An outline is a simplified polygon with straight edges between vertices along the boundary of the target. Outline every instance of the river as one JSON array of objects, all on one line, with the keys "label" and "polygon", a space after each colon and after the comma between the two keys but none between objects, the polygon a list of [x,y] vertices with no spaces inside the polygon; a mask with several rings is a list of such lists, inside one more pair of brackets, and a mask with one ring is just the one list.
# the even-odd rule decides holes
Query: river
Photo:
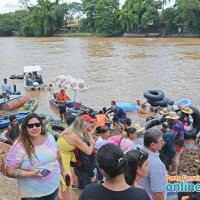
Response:
[{"label": "river", "polygon": [[[98,110],[105,106],[109,106],[111,101],[135,103],[138,98],[144,103],[143,91],[150,89],[162,89],[166,96],[172,99],[176,102],[182,99],[192,99],[194,107],[200,108],[199,102],[200,96],[199,88],[200,80],[200,39],[174,38],[98,38],[94,37],[86,38],[55,37],[45,38],[4,37],[0,37],[0,66],[1,72],[0,77],[1,83],[5,77],[9,78],[11,74],[18,75],[23,74],[23,66],[36,64],[41,66],[43,70],[43,78],[45,83],[49,84],[55,76],[62,74],[68,74],[78,78],[84,79],[91,88],[85,92],[77,92],[77,98],[82,100],[83,104]],[[18,90],[23,94],[37,97],[39,102],[36,113],[47,113],[57,118],[59,117],[58,111],[50,107],[48,100],[51,98],[51,92],[45,90],[41,91],[30,91],[26,93],[23,86],[23,80],[9,80],[10,83],[16,85]],[[132,112],[127,114],[136,122],[141,121],[136,112]],[[68,90],[67,93],[72,99],[74,95],[73,91]],[[55,91],[59,90],[55,86]]]}]

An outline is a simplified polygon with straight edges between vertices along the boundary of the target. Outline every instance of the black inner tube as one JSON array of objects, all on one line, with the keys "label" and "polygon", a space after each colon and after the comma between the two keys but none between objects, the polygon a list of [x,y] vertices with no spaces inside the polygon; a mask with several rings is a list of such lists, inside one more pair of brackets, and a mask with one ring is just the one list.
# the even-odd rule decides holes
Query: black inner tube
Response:
[{"label": "black inner tube", "polygon": [[58,132],[55,130],[64,131],[65,129],[65,128],[58,125],[52,125],[51,127],[54,131]]}]

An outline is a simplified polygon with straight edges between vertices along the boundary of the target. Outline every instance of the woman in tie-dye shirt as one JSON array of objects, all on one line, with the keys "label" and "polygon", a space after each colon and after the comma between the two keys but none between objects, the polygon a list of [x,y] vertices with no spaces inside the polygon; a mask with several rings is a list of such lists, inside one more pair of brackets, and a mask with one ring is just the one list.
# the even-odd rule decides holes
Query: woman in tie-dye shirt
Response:
[{"label": "woman in tie-dye shirt", "polygon": [[[67,173],[65,172],[62,164],[62,160],[60,155],[55,141],[52,135],[51,135],[46,132],[44,124],[43,125],[42,120],[37,114],[33,113],[26,117],[22,123],[20,135],[18,139],[11,148],[8,153],[7,158],[7,174],[9,177],[18,179],[18,183],[19,191],[20,195],[23,200],[28,200],[32,199],[37,198],[44,200],[55,200],[57,195],[58,188],[60,183],[60,172],[65,177]],[[46,169],[50,171],[50,174],[43,174],[42,170]]]}]

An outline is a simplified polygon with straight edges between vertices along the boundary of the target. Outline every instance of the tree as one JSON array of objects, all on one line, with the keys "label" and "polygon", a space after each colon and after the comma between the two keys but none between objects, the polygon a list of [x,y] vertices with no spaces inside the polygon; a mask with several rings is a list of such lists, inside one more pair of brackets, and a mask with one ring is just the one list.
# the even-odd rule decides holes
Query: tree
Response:
[{"label": "tree", "polygon": [[96,11],[95,8],[98,3],[98,0],[82,0],[83,10],[83,12],[86,16],[86,20],[84,20],[84,23],[86,27],[84,28],[87,30],[92,33],[95,33],[95,25],[94,16],[96,15]]},{"label": "tree", "polygon": [[164,10],[162,10],[162,20],[164,23],[166,30],[167,35],[168,33],[170,34],[173,32],[171,31],[177,30],[177,26],[174,22],[174,20],[176,16],[176,10],[175,12],[174,8],[167,8]]},{"label": "tree", "polygon": [[118,2],[110,1],[100,0],[96,6],[95,8],[96,10],[96,14],[94,18],[95,24],[94,24],[96,32],[96,34],[102,34],[102,35],[110,37],[111,36],[117,36],[121,35],[123,31],[122,30],[119,19],[119,8],[115,5],[119,5],[119,0]]},{"label": "tree", "polygon": [[170,3],[170,0],[162,0],[163,6],[163,11],[164,9],[164,5],[168,5],[166,4]]},{"label": "tree", "polygon": [[117,36],[121,34],[122,32],[121,26],[119,22],[119,0],[82,0],[83,7],[83,11],[86,16],[86,19],[82,20],[80,29],[83,30],[87,30],[91,33],[94,33],[106,36]]},{"label": "tree", "polygon": [[69,13],[68,18],[71,19],[75,19],[73,18],[77,17],[79,18],[83,16],[83,12],[82,11],[83,7],[82,4],[81,4],[77,2],[72,2],[67,5],[68,9],[68,15]]},{"label": "tree", "polygon": [[177,15],[174,21],[177,25],[178,23],[181,27],[181,25],[185,27],[192,27],[194,30],[199,31],[200,31],[200,0],[180,0],[178,1],[177,2]]},{"label": "tree", "polygon": [[155,19],[159,18],[158,17],[158,13],[157,9],[158,5],[154,4],[154,1],[152,0],[126,0],[126,1],[122,7],[121,13],[119,19],[121,23],[123,30],[127,31],[131,31],[134,29],[141,28],[139,27],[146,29],[151,23],[153,26]]},{"label": "tree", "polygon": [[10,36],[12,35],[13,27],[13,23],[12,19],[11,14],[3,14],[1,15],[0,16],[0,36]]},{"label": "tree", "polygon": [[[27,19],[26,23],[24,25],[22,33],[26,36],[34,36],[39,37],[46,36],[50,36],[54,35],[56,31],[60,30],[60,29],[64,24],[64,19],[67,14],[68,16],[68,10],[67,5],[66,3],[62,4],[58,4],[59,1],[57,0],[54,2],[49,1],[51,0],[38,0],[38,4],[33,6],[27,6],[27,7],[29,11],[30,15]],[[27,0],[22,0],[27,3],[29,1]]]}]

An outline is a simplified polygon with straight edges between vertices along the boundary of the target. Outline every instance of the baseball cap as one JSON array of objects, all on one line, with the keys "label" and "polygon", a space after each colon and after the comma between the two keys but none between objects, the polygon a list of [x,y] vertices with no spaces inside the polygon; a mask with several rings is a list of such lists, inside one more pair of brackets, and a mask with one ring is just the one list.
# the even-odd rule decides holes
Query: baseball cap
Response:
[{"label": "baseball cap", "polygon": [[63,89],[61,89],[60,92],[65,92],[65,90]]},{"label": "baseball cap", "polygon": [[76,118],[76,116],[75,115],[71,115],[67,117],[66,123],[69,125],[74,122],[74,121]]},{"label": "baseball cap", "polygon": [[132,121],[131,119],[127,117],[126,119],[125,117],[124,123],[126,123],[129,127],[131,125]]},{"label": "baseball cap", "polygon": [[97,120],[92,118],[88,115],[83,115],[80,117],[86,120],[86,121],[95,122]]}]

